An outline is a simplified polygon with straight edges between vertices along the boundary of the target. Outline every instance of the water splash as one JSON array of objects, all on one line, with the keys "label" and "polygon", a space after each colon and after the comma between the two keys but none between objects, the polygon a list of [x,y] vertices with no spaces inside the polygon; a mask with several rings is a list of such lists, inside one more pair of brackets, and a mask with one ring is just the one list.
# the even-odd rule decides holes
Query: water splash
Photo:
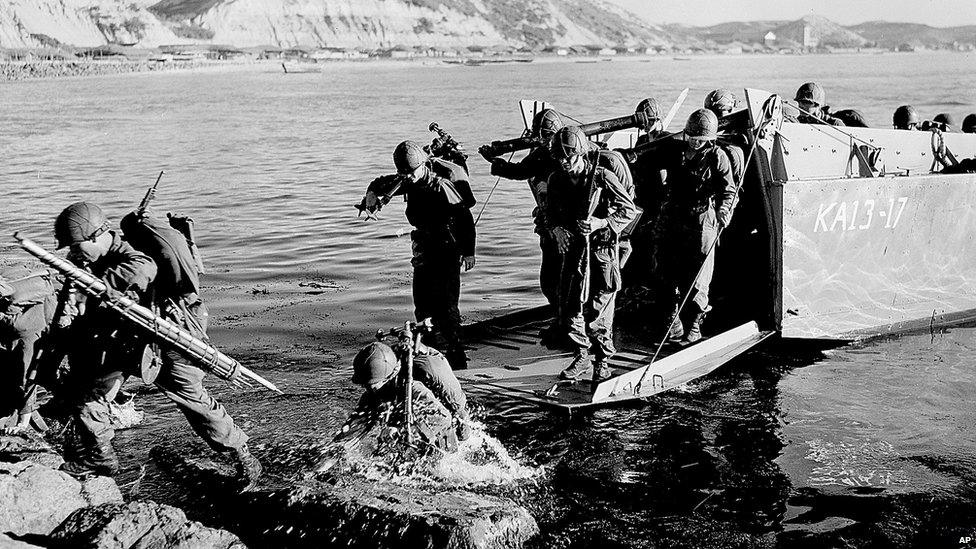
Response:
[{"label": "water splash", "polygon": [[471,434],[468,439],[460,443],[457,452],[444,455],[434,466],[430,473],[432,478],[452,486],[504,485],[541,476],[542,468],[523,465],[511,456],[505,447],[496,439],[485,432],[485,426],[478,422],[471,422]]}]

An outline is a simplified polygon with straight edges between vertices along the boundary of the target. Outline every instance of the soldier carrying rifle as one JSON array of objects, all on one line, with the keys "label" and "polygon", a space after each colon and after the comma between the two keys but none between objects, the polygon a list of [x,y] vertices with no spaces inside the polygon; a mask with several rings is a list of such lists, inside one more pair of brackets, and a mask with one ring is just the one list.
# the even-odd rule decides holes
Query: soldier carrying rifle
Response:
[{"label": "soldier carrying rifle", "polygon": [[163,349],[161,359],[155,359],[135,327],[110,308],[124,297],[158,310],[161,317],[205,341],[208,315],[199,293],[199,272],[184,236],[171,228],[149,218],[143,208],[126,216],[122,224],[127,239],[110,229],[108,220],[98,205],[80,201],[63,210],[55,222],[55,234],[59,248],[69,248],[68,259],[101,279],[108,287],[100,299],[89,298],[79,305],[79,314],[72,327],[72,341],[68,352],[80,397],[72,419],[73,435],[66,444],[64,470],[79,477],[94,474],[115,475],[120,465],[110,442],[114,435],[108,406],[128,375],[138,367],[144,380],[155,384],[184,414],[192,427],[214,450],[232,454],[239,480],[244,487],[251,485],[261,474],[261,464],[249,453],[246,443],[248,438],[223,407],[203,387],[204,370],[190,364],[172,348]]},{"label": "soldier carrying rifle", "polygon": [[369,186],[360,208],[369,214],[375,212],[392,196],[402,194],[407,198],[406,217],[414,229],[411,233],[413,254],[413,295],[416,319],[420,320],[430,317],[441,338],[446,357],[454,369],[467,368],[467,358],[462,342],[459,306],[460,288],[460,269],[469,270],[475,266],[475,225],[470,209],[475,203],[467,173],[463,168],[449,161],[431,157],[417,142],[405,141],[396,146],[393,157],[399,178],[380,177]]}]

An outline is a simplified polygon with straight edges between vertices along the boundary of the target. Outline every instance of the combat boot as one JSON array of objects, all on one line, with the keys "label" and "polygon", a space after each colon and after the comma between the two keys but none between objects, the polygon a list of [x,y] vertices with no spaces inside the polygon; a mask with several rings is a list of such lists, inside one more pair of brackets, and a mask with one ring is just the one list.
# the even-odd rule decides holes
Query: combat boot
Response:
[{"label": "combat boot", "polygon": [[233,450],[233,455],[236,477],[242,486],[241,491],[245,491],[254,485],[260,477],[263,471],[263,468],[259,460],[250,453],[246,444],[237,449]]},{"label": "combat boot", "polygon": [[468,358],[463,348],[460,347],[449,350],[445,353],[445,357],[449,363],[452,370],[465,370],[468,366]]},{"label": "combat boot", "polygon": [[570,365],[559,374],[559,378],[563,380],[570,380],[575,381],[587,371],[591,367],[588,351],[584,349],[577,352],[577,353]]},{"label": "combat boot", "polygon": [[593,369],[593,374],[592,379],[594,383],[606,380],[613,377],[613,372],[607,364],[605,359],[598,359],[594,362]]},{"label": "combat boot", "polygon": [[86,478],[92,476],[103,476],[114,477],[119,471],[119,462],[111,443],[103,443],[95,447],[84,449],[76,448],[71,453],[71,458],[61,465],[60,469],[68,474],[77,478]]},{"label": "combat boot", "polygon": [[701,324],[705,316],[705,311],[701,311],[696,307],[689,305],[692,309],[687,318],[687,328],[684,336],[681,340],[681,345],[690,345],[702,339]]},{"label": "combat boot", "polygon": [[675,305],[668,318],[672,320],[667,336],[667,340],[671,342],[679,342],[685,335],[685,331],[678,313],[678,306]]}]

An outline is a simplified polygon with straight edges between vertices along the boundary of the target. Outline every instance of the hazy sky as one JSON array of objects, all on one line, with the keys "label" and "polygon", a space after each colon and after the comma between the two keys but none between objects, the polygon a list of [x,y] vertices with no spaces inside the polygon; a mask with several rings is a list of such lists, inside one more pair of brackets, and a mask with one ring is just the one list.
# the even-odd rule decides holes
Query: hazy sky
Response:
[{"label": "hazy sky", "polygon": [[794,20],[812,12],[842,24],[849,25],[874,20],[921,23],[940,27],[976,24],[976,0],[608,0],[628,9],[654,23],[679,23],[697,26],[704,26],[730,21],[773,20]]}]

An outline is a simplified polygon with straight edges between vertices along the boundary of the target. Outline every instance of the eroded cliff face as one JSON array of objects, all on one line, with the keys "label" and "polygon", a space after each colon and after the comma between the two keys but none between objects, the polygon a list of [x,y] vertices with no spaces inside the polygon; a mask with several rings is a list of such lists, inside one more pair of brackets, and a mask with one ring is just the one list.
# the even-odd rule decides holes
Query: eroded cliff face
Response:
[{"label": "eroded cliff face", "polygon": [[587,44],[606,45],[647,45],[668,43],[667,32],[600,0],[10,0],[0,3],[0,47],[34,47],[58,42],[79,46],[92,46],[110,43],[133,43],[145,47],[171,43],[206,42],[237,45],[320,46],[372,48],[419,45],[448,47],[501,45],[530,46]]},{"label": "eroded cliff face", "polygon": [[177,42],[177,36],[152,13],[146,9],[151,2],[143,0],[6,0],[0,3],[0,47],[17,48],[57,45],[58,42],[76,46],[96,46],[111,43],[129,44],[134,43],[149,46]]}]

